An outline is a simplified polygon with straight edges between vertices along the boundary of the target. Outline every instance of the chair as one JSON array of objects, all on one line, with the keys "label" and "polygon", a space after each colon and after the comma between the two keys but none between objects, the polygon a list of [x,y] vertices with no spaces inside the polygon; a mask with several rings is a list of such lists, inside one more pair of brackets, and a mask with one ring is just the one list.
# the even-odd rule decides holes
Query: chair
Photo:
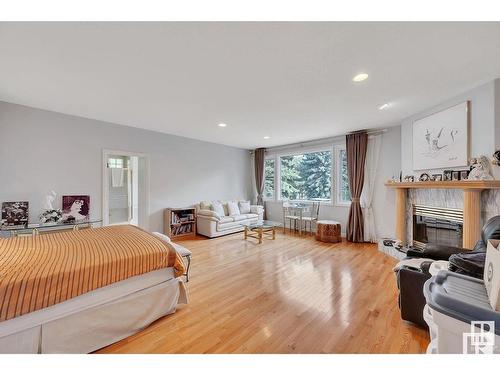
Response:
[{"label": "chair", "polygon": [[292,230],[292,221],[294,224],[294,230],[298,229],[297,228],[297,223],[300,219],[300,218],[297,214],[296,216],[296,212],[295,208],[287,205],[283,204],[283,227],[284,233],[286,230],[286,223],[288,219],[290,231]]},{"label": "chair", "polygon": [[[429,268],[433,261],[438,260],[450,261],[449,270],[475,277],[482,275],[484,268],[484,261],[488,239],[500,239],[500,216],[495,216],[489,220],[482,229],[481,238],[476,244],[472,251],[464,248],[450,246],[434,245],[430,244],[424,250],[414,249],[408,249],[407,254],[408,258],[428,258],[418,268],[406,266],[401,267],[396,273],[399,292],[399,305],[402,319],[415,323],[426,328],[427,325],[423,318],[422,312],[426,302],[423,292],[423,285],[431,276],[429,272]],[[470,261],[475,262],[475,267],[456,267]],[[482,269],[476,263],[482,259]]]},{"label": "chair", "polygon": [[309,221],[310,232],[312,235],[312,225],[318,221],[319,215],[320,206],[320,202],[313,202],[311,208],[310,212],[311,216],[306,216],[302,217],[302,220],[304,224],[304,230],[308,231],[307,230],[307,224]]}]

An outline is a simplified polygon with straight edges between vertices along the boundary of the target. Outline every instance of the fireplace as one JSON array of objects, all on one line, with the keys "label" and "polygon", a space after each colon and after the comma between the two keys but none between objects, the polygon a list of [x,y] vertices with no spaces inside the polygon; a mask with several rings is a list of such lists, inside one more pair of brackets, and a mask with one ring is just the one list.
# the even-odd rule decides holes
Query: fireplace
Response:
[{"label": "fireplace", "polygon": [[424,249],[427,244],[435,244],[462,247],[463,239],[463,211],[460,209],[456,209],[418,205],[413,205],[413,246]]}]

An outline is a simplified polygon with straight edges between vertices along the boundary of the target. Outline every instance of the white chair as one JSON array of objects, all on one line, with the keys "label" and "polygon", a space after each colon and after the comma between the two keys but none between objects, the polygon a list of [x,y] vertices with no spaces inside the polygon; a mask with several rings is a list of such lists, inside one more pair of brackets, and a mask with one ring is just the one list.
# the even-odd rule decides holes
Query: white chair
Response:
[{"label": "white chair", "polygon": [[309,221],[309,225],[311,234],[312,234],[312,227],[314,222],[315,224],[318,220],[319,216],[320,204],[320,202],[313,202],[311,207],[311,211],[310,212],[311,216],[306,216],[302,217],[302,221],[304,224],[304,230],[308,231],[307,230],[307,224]]}]

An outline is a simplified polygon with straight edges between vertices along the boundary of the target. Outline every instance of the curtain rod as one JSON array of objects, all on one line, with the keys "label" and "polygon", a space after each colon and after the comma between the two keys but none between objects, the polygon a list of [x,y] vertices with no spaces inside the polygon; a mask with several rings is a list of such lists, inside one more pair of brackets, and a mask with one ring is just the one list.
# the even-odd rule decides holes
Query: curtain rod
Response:
[{"label": "curtain rod", "polygon": [[[338,136],[332,137],[296,143],[280,146],[266,148],[266,152],[274,152],[288,149],[293,148],[298,148],[315,146],[319,146],[341,140],[345,139],[345,135],[340,135]],[[387,130],[385,127],[384,129],[368,130],[366,132],[369,136],[372,135],[384,134]],[[352,132],[346,134],[360,133],[360,131]],[[251,152],[253,155],[253,149]]]}]

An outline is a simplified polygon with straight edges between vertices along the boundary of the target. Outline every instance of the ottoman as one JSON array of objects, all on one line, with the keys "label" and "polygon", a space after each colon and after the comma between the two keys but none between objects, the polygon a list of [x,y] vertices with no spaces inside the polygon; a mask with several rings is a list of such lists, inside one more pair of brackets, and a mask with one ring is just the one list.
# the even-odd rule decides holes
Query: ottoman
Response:
[{"label": "ottoman", "polygon": [[317,227],[316,234],[316,239],[323,242],[329,242],[334,243],[341,242],[341,224],[338,222],[330,220],[318,220],[316,226]]}]

